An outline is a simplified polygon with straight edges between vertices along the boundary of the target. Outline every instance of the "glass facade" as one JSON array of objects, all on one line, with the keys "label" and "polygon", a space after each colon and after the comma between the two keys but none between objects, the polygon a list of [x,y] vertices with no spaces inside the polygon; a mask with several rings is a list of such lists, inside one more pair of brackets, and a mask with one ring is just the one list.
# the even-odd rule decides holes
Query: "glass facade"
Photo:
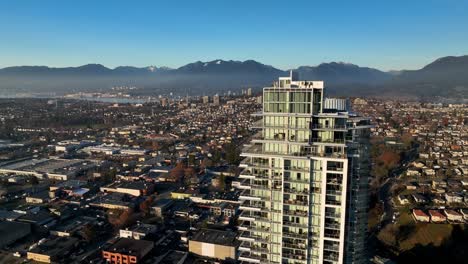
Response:
[{"label": "glass facade", "polygon": [[[243,170],[240,175],[241,201],[239,223],[240,240],[239,261],[247,263],[345,263],[349,258],[344,253],[349,225],[345,225],[348,215],[346,210],[356,203],[348,199],[349,194],[348,185],[356,182],[349,179],[351,168],[348,155],[348,144],[354,142],[356,133],[349,132],[354,128],[349,114],[344,112],[324,113],[322,108],[323,96],[323,82],[295,81],[292,76],[288,78],[281,78],[274,87],[264,88],[262,120],[255,125],[260,131],[242,153],[245,158],[242,163]],[[355,172],[367,180],[367,176],[361,175],[363,171]]]}]

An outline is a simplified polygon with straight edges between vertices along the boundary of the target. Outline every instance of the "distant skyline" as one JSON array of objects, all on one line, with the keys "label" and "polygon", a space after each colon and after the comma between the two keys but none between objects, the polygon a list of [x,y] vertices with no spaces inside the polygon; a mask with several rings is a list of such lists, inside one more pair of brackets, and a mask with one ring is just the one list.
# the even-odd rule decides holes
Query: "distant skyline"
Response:
[{"label": "distant skyline", "polygon": [[324,62],[341,61],[384,70],[418,69],[440,57],[452,55],[457,56],[468,54],[468,15],[468,1],[447,0],[443,1],[322,1],[245,1],[138,1],[138,3],[126,1],[25,1],[0,1],[0,68],[25,65],[44,65],[52,67],[78,66],[90,63],[99,63],[111,68],[127,65],[141,67],[153,65],[176,68],[195,61],[209,61],[218,59],[243,61],[251,59],[282,69],[288,69],[306,65],[314,66]]}]

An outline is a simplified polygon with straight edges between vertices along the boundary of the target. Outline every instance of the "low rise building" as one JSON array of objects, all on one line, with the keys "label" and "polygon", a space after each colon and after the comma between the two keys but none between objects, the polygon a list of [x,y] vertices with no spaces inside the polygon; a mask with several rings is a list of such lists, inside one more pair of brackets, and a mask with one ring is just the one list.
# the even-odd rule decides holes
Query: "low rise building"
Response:
[{"label": "low rise building", "polygon": [[463,215],[453,210],[449,209],[445,209],[444,212],[444,213],[447,217],[447,220],[451,221],[455,221],[460,222],[464,220]]},{"label": "low rise building", "polygon": [[429,210],[429,214],[431,218],[431,221],[435,223],[439,223],[447,221],[446,220],[446,216],[439,212],[439,210]]},{"label": "low rise building", "polygon": [[422,210],[418,209],[413,209],[412,213],[414,217],[417,221],[424,222],[428,222],[430,221],[430,217],[425,213]]},{"label": "low rise building", "polygon": [[6,221],[0,221],[0,248],[2,248],[30,234],[31,232],[31,225],[27,223],[14,222]]},{"label": "low rise building", "polygon": [[154,243],[150,241],[142,240],[138,240],[127,238],[121,238],[107,248],[102,251],[102,256],[108,263],[115,264],[133,264],[138,263],[154,248]]},{"label": "low rise building", "polygon": [[236,259],[236,255],[237,245],[236,235],[234,232],[214,230],[212,229],[202,229],[192,237],[189,241],[189,252],[202,256],[221,260]]},{"label": "low rise building", "polygon": [[133,195],[134,196],[148,195],[154,192],[154,185],[151,183],[139,181],[136,182],[115,182],[108,185],[100,188],[101,192],[114,192]]},{"label": "low rise building", "polygon": [[50,237],[42,241],[38,242],[34,247],[27,252],[27,259],[33,260],[38,262],[49,263],[61,263],[63,258],[69,254],[78,244],[79,240],[73,237]]}]

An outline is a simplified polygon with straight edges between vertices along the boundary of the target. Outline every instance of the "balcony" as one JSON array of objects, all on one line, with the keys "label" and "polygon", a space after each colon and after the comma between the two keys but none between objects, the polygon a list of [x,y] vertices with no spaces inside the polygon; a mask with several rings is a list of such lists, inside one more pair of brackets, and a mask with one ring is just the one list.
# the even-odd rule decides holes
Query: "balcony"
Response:
[{"label": "balcony", "polygon": [[252,231],[243,231],[239,237],[240,242],[241,241],[255,242],[266,243],[273,243],[270,238],[270,236],[266,236],[264,237],[256,235],[252,235],[251,232]]},{"label": "balcony", "polygon": [[241,261],[244,261],[252,263],[269,263],[269,260],[266,258],[262,258],[261,254],[258,254],[250,252],[245,251],[240,254],[238,259]]},{"label": "balcony", "polygon": [[341,199],[336,199],[336,196],[331,196],[327,195],[326,198],[325,203],[328,205],[341,205]]},{"label": "balcony", "polygon": [[340,251],[340,249],[338,245],[332,246],[328,245],[324,245],[324,250],[338,252]]},{"label": "balcony", "polygon": [[327,166],[327,170],[330,171],[336,171],[341,172],[343,171],[343,167],[333,166]]},{"label": "balcony", "polygon": [[307,211],[299,210],[283,210],[283,214],[285,215],[294,216],[299,216],[306,217],[308,216],[308,212]]},{"label": "balcony", "polygon": [[324,261],[328,261],[337,262],[339,258],[339,254],[334,252],[332,252],[324,251],[323,258]]},{"label": "balcony", "polygon": [[249,157],[250,156],[263,155],[269,157],[273,156],[286,157],[320,157],[341,158],[345,158],[347,157],[345,153],[337,152],[320,152],[312,148],[305,148],[298,152],[292,152],[284,151],[280,152],[276,151],[268,151],[264,150],[262,145],[247,145],[243,150],[241,156],[245,156]]},{"label": "balcony", "polygon": [[271,234],[269,233],[279,234],[279,232],[273,232],[270,227],[263,226],[252,224],[253,225],[243,224],[239,226],[239,229],[241,229],[244,231],[259,232],[266,233]]},{"label": "balcony", "polygon": [[346,124],[336,124],[332,125],[320,124],[313,124],[312,127],[313,130],[347,130],[347,128]]},{"label": "balcony", "polygon": [[308,184],[310,183],[310,179],[294,179],[290,177],[287,177],[287,176],[283,178],[284,183],[285,182],[294,183],[301,183]]},{"label": "balcony", "polygon": [[344,144],[346,140],[337,138],[332,139],[318,138],[313,138],[312,137],[311,142],[316,143],[322,143],[339,144]]},{"label": "balcony", "polygon": [[307,223],[296,223],[291,221],[285,220],[283,220],[283,224],[284,226],[295,227],[307,228],[308,227]]},{"label": "balcony", "polygon": [[306,260],[306,254],[304,253],[294,252],[288,251],[284,252],[283,250],[283,255],[282,253],[283,258],[295,260]]},{"label": "balcony", "polygon": [[257,215],[259,214],[251,211],[242,211],[239,217],[240,220],[248,221],[250,222],[269,223],[282,223],[278,221],[274,221],[266,216]]},{"label": "balcony", "polygon": [[284,200],[283,203],[289,205],[294,205],[307,206],[309,205],[308,201],[294,200]]},{"label": "balcony", "polygon": [[311,192],[307,189],[297,190],[299,189],[293,188],[285,188],[284,187],[283,192],[292,194],[309,195],[310,193]]},{"label": "balcony", "polygon": [[289,243],[283,242],[282,244],[283,248],[285,248],[297,250],[307,250],[307,248],[305,244],[303,243]]},{"label": "balcony", "polygon": [[309,125],[307,122],[305,126],[298,126],[287,124],[270,124],[266,123],[263,119],[261,119],[257,121],[253,123],[252,122],[251,128],[261,129],[266,128],[281,129],[300,130],[310,130]]},{"label": "balcony", "polygon": [[333,229],[329,229],[325,228],[324,235],[324,237],[328,238],[332,238],[339,239],[340,237],[340,230]]},{"label": "balcony", "polygon": [[293,171],[306,172],[310,172],[310,168],[306,168],[294,166],[284,166],[284,170],[287,171]]},{"label": "balcony", "polygon": [[339,213],[337,213],[325,212],[325,217],[328,218],[341,218],[341,214]]},{"label": "balcony", "polygon": [[303,240],[307,239],[308,235],[307,233],[300,233],[287,231],[283,230],[283,237],[286,237],[298,239],[303,239]]},{"label": "balcony", "polygon": [[338,222],[334,223],[327,223],[326,221],[325,226],[325,228],[329,229],[340,230],[341,226]]},{"label": "balcony", "polygon": [[342,195],[342,191],[340,190],[327,190],[326,193],[326,195],[328,195],[341,196]]}]

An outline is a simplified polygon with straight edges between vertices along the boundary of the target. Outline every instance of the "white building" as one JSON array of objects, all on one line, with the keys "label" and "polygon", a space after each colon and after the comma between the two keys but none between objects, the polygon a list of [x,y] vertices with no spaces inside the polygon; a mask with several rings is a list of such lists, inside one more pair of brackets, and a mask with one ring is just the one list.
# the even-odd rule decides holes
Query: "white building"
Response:
[{"label": "white building", "polygon": [[369,168],[369,143],[370,127],[369,120],[352,114],[347,107],[347,101],[343,99],[327,100],[327,105],[324,104],[322,81],[297,81],[292,72],[289,77],[283,77],[272,87],[266,87],[263,91],[263,111],[255,115],[263,118],[253,126],[261,130],[245,148],[242,153],[245,158],[240,166],[244,168],[239,177],[241,193],[240,238],[239,261],[251,263],[367,263],[365,244],[367,225],[368,178]]}]

